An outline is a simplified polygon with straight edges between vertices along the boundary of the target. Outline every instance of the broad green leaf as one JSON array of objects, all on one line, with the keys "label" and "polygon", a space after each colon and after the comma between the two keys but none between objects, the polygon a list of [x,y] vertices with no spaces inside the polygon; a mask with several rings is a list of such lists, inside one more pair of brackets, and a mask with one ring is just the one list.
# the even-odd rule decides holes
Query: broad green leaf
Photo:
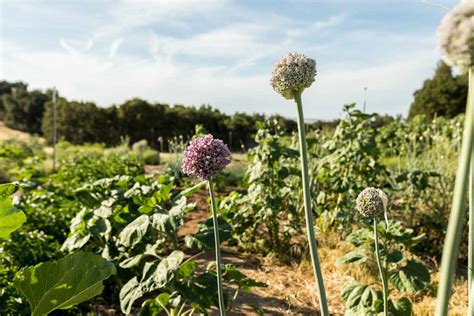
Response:
[{"label": "broad green leaf", "polygon": [[162,246],[162,242],[161,241],[157,241],[156,243],[152,245],[148,244],[147,243],[145,252],[131,257],[124,260],[119,264],[120,267],[125,269],[133,267],[137,265],[145,258],[149,256],[154,256],[152,257],[158,258],[157,254],[156,253],[156,249],[161,246]]},{"label": "broad green leaf", "polygon": [[365,243],[369,242],[373,242],[373,231],[370,230],[365,228],[362,228],[348,235],[346,239],[347,242],[351,243],[357,247],[358,247]]},{"label": "broad green leaf", "polygon": [[4,200],[11,197],[18,189],[18,184],[8,183],[6,184],[0,184],[0,200]]},{"label": "broad green leaf", "polygon": [[242,273],[233,265],[226,265],[223,274],[223,279],[227,282],[231,284],[237,284],[238,288],[248,292],[254,287],[267,287],[266,283],[256,281],[252,279],[248,278]]},{"label": "broad green leaf", "polygon": [[190,209],[194,208],[194,204],[187,204],[186,199],[184,197],[179,200],[176,203],[168,212],[167,214],[159,213],[154,213],[151,217],[152,226],[157,230],[173,238],[174,238],[176,234],[178,229],[182,225],[184,216]]},{"label": "broad green leaf", "polygon": [[144,302],[140,311],[139,316],[152,316],[157,315],[165,309],[162,307],[168,307],[168,309],[172,311],[170,315],[179,315],[175,313],[176,309],[180,304],[182,300],[181,296],[176,292],[171,294],[167,293],[162,293],[158,295],[155,299],[149,299]]},{"label": "broad green leaf", "polygon": [[369,285],[362,285],[357,283],[353,281],[350,281],[343,285],[343,289],[341,295],[346,304],[346,308],[350,313],[347,315],[357,315],[360,313],[375,312],[376,310],[375,305],[378,300],[380,296],[380,292],[373,290]]},{"label": "broad green leaf", "polygon": [[0,239],[4,238],[8,238],[11,233],[16,230],[20,228],[26,220],[26,216],[23,212],[16,209],[12,204],[11,195],[17,191],[18,187],[16,184],[1,184],[0,187]]},{"label": "broad green leaf", "polygon": [[[386,257],[386,261],[390,263],[395,263],[400,262],[403,258],[403,254],[402,252],[398,250],[393,250],[395,251],[388,252],[388,254]],[[383,258],[383,255],[382,256]]]},{"label": "broad green leaf", "polygon": [[121,262],[120,262],[119,266],[124,269],[130,268],[135,266],[139,264],[141,260],[144,256],[143,254],[139,254],[139,255],[134,256],[126,259]]},{"label": "broad green leaf", "polygon": [[135,277],[127,282],[122,288],[120,292],[120,304],[123,313],[128,314],[136,300],[146,294],[156,290],[165,286],[173,279],[174,274],[179,268],[184,258],[184,253],[175,249],[168,257],[161,260],[159,263],[155,262],[146,262],[142,273],[142,277],[140,281]]},{"label": "broad green leaf", "polygon": [[429,272],[425,266],[421,263],[417,261],[413,260],[408,260],[406,265],[401,268],[397,271],[394,271],[389,274],[389,280],[392,286],[402,293],[414,293],[425,288],[430,282],[430,276]]},{"label": "broad green leaf", "polygon": [[391,311],[392,311],[393,316],[409,316],[413,315],[412,304],[410,300],[405,297],[400,299],[394,303],[390,300],[390,305],[392,305]]},{"label": "broad green leaf", "polygon": [[119,236],[119,243],[127,247],[131,248],[140,242],[145,235],[147,231],[148,227],[150,223],[148,215],[141,215],[123,229]]},{"label": "broad green leaf", "polygon": [[184,253],[175,249],[168,257],[163,259],[158,265],[155,276],[155,281],[158,286],[162,287],[166,285],[171,279],[174,273],[180,266],[184,258]]},{"label": "broad green leaf", "polygon": [[104,286],[101,282],[115,273],[115,268],[112,263],[95,254],[86,252],[79,252],[68,255],[60,260],[45,262],[32,267],[22,268],[16,275],[14,281],[14,286],[28,298],[33,316],[47,314],[58,309],[65,309],[90,299],[103,292]]},{"label": "broad green leaf", "polygon": [[75,250],[80,249],[90,240],[91,235],[89,234],[84,235],[84,236],[79,233],[76,233],[66,239],[61,248],[61,250],[71,252]]},{"label": "broad green leaf", "polygon": [[140,284],[135,276],[134,278],[131,279],[121,288],[119,296],[120,298],[120,306],[123,313],[129,314],[135,301],[136,300],[143,296],[144,293],[142,292]]},{"label": "broad green leaf", "polygon": [[346,254],[342,257],[337,260],[336,263],[337,265],[348,264],[352,263],[353,264],[361,264],[367,261],[369,259],[368,258],[364,250],[360,249],[356,249],[356,250],[350,252]]},{"label": "broad green leaf", "polygon": [[[188,247],[194,250],[198,250],[213,249],[215,244],[214,235],[213,223],[213,219],[209,217],[204,223],[200,225],[200,229],[196,234],[192,235],[187,235],[185,238],[185,242]],[[232,235],[232,230],[230,226],[222,217],[218,217],[219,233],[220,241],[221,243],[229,239]]]}]

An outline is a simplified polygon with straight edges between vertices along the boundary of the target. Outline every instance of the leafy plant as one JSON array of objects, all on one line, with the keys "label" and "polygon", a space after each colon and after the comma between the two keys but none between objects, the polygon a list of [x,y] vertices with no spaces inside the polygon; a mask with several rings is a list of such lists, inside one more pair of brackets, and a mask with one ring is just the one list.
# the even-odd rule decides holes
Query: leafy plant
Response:
[{"label": "leafy plant", "polygon": [[58,309],[67,309],[72,306],[87,300],[97,295],[101,294],[104,288],[102,281],[108,278],[115,273],[115,269],[114,265],[101,257],[92,253],[78,252],[69,255],[60,260],[41,263],[35,266],[21,269],[15,277],[14,282],[15,286],[27,297],[31,308],[31,314],[34,316],[44,315]]},{"label": "leafy plant", "polygon": [[[401,222],[389,219],[388,224],[384,222],[378,223],[377,230],[383,241],[383,250],[380,254],[382,263],[389,281],[389,291],[397,291],[399,295],[414,294],[426,289],[430,282],[430,273],[424,264],[413,257],[410,252],[424,237],[423,235],[415,236],[412,229],[403,228]],[[343,286],[342,297],[346,305],[346,315],[380,313],[383,309],[382,293],[374,283],[366,284],[361,284],[351,280]],[[338,265],[350,264],[365,267],[368,272],[376,272],[376,262],[374,254],[374,237],[369,227],[364,227],[347,236],[346,240],[356,248],[337,260]],[[403,296],[396,301],[388,300],[388,311],[394,315],[412,315],[412,305],[408,297]]]},{"label": "leafy plant", "polygon": [[248,154],[250,164],[245,176],[248,184],[247,195],[239,197],[234,193],[221,202],[230,205],[222,205],[224,218],[231,224],[241,246],[247,249],[255,250],[266,253],[268,252],[285,253],[291,248],[291,241],[293,236],[301,231],[302,218],[300,208],[301,203],[300,196],[301,189],[299,185],[298,151],[292,148],[285,137],[276,120],[259,123],[255,139],[257,146],[250,150]]},{"label": "leafy plant", "polygon": [[[312,187],[314,199],[313,206],[319,216],[315,223],[323,230],[332,227],[338,227],[344,230],[350,227],[349,223],[354,222],[356,213],[351,211],[355,208],[354,202],[358,193],[367,187],[372,186],[383,188],[389,184],[388,178],[389,174],[387,169],[378,161],[380,153],[376,140],[376,129],[372,126],[372,122],[376,116],[375,114],[367,114],[355,109],[355,104],[343,106],[346,117],[339,123],[334,134],[323,145],[323,150],[311,146],[310,151],[313,155],[313,179]],[[320,143],[314,142],[315,146]]]},{"label": "leafy plant", "polygon": [[0,238],[7,238],[14,231],[21,227],[26,220],[26,217],[24,213],[13,206],[11,199],[11,195],[17,191],[19,185],[13,184],[1,184],[0,187]]}]

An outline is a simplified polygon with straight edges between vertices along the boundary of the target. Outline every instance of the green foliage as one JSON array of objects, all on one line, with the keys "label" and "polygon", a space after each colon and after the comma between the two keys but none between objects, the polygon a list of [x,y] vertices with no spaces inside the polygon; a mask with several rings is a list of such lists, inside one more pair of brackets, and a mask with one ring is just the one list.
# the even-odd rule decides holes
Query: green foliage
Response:
[{"label": "green foliage", "polygon": [[[423,263],[414,259],[410,252],[425,236],[416,236],[412,229],[404,228],[399,221],[392,220],[387,223],[378,224],[378,232],[382,238],[383,244],[381,255],[383,268],[388,276],[389,283],[400,295],[417,293],[427,288],[430,283],[430,273]],[[360,284],[352,280],[345,284],[342,291],[342,297],[346,305],[346,315],[363,315],[383,312],[383,302],[381,290],[371,284]],[[376,262],[373,232],[367,226],[355,231],[347,236],[346,240],[356,248],[337,260],[337,265],[350,264],[365,266],[368,271],[377,271],[374,266]],[[408,297],[404,296],[396,302],[389,300],[389,310],[392,315],[411,315],[412,305]],[[373,278],[378,277],[374,272]]]},{"label": "green foliage", "polygon": [[[78,197],[82,202],[84,207],[71,222],[70,233],[62,248],[67,251],[86,250],[100,254],[118,266],[117,277],[108,284],[108,293],[120,293],[119,297],[102,297],[111,304],[115,299],[120,299],[122,312],[128,313],[132,311],[135,302],[154,293],[176,293],[192,305],[194,309],[202,313],[217,303],[217,292],[215,275],[211,272],[203,274],[198,272],[196,263],[192,260],[184,260],[184,253],[179,250],[183,242],[178,237],[179,228],[183,225],[185,214],[194,208],[194,204],[187,203],[187,197],[201,188],[205,182],[177,193],[172,177],[163,176],[156,180],[149,176],[118,176],[111,178],[104,178],[77,190]],[[184,238],[191,248],[199,250],[211,246],[212,232],[205,221],[202,229],[195,235]],[[222,223],[223,237],[230,235],[229,226]],[[145,308],[152,309],[151,302]]]},{"label": "green foliage", "polygon": [[41,132],[41,126],[42,116],[46,102],[48,102],[51,98],[51,90],[44,93],[38,90],[28,91],[26,85],[17,85],[11,89],[10,94],[4,94],[2,98],[3,118],[6,126],[26,132],[40,134]]},{"label": "green foliage", "polygon": [[248,188],[246,196],[240,197],[235,193],[221,202],[220,209],[225,219],[230,223],[241,246],[245,248],[265,252],[271,251],[282,254],[288,251],[291,247],[291,239],[296,233],[301,232],[301,209],[300,194],[301,190],[297,184],[299,179],[298,159],[299,155],[297,150],[292,148],[284,137],[284,133],[275,120],[259,124],[259,129],[255,137],[256,147],[249,151],[248,156],[250,163],[245,176]]},{"label": "green foliage", "polygon": [[411,104],[408,117],[411,119],[418,115],[423,114],[430,118],[437,116],[453,117],[465,111],[467,92],[467,76],[453,76],[451,68],[447,65],[443,61],[439,62],[433,78],[425,80],[421,89],[415,91],[413,104]]},{"label": "green foliage", "polygon": [[[382,151],[384,163],[392,170],[394,193],[392,198],[398,202],[394,205],[394,210],[403,217],[406,224],[414,229],[419,234],[426,234],[427,238],[418,245],[414,252],[426,255],[437,256],[441,253],[445,237],[445,230],[452,199],[452,189],[454,185],[454,179],[463,128],[463,115],[450,119],[439,117],[429,120],[424,117],[415,117],[410,122],[396,121],[378,130],[377,141]],[[461,246],[462,259],[467,252],[467,246]]]},{"label": "green foliage", "polygon": [[[103,143],[107,145],[117,145],[120,141],[120,133],[117,129],[118,124],[118,120],[115,107],[107,108],[98,108],[95,104],[88,102],[78,102],[74,101],[70,102],[63,98],[58,98],[56,106],[56,117],[57,137],[73,144],[94,143]],[[44,136],[51,143],[52,139],[53,128],[52,124],[53,118],[53,106],[52,102],[45,103],[45,110],[43,114],[41,129]]]},{"label": "green foliage", "polygon": [[32,265],[53,259],[58,259],[62,257],[60,250],[61,245],[67,237],[67,230],[70,221],[82,208],[82,193],[78,189],[90,181],[94,181],[100,177],[110,177],[117,172],[135,175],[143,172],[142,166],[134,159],[129,156],[90,157],[86,154],[77,154],[71,149],[71,154],[62,161],[56,173],[49,175],[37,171],[42,168],[40,163],[33,162],[24,165],[19,172],[19,177],[22,181],[17,208],[25,213],[28,219],[21,228],[11,234],[9,239],[0,240],[0,260],[2,264],[0,268],[0,288],[4,289],[0,295],[0,309],[7,314],[28,314],[27,304],[21,304],[22,299],[19,292],[13,287],[12,282],[14,276],[20,267]]},{"label": "green foliage", "polygon": [[78,252],[67,256],[60,260],[41,263],[35,266],[21,269],[16,275],[14,281],[15,286],[26,296],[30,304],[32,316],[47,314],[57,309],[66,309],[72,306],[87,300],[102,293],[104,286],[101,282],[115,273],[115,269],[114,265],[97,255],[84,252]]},{"label": "green foliage", "polygon": [[13,206],[11,199],[11,195],[18,190],[18,185],[14,184],[1,184],[0,187],[0,240],[9,237],[12,232],[20,228],[26,220],[26,217],[24,213]]},{"label": "green foliage", "polygon": [[[387,169],[378,162],[380,153],[376,138],[376,130],[371,124],[376,114],[366,114],[355,109],[355,104],[344,106],[346,117],[341,121],[333,135],[321,145],[322,140],[310,142],[310,157],[313,162],[312,167],[312,191],[314,208],[319,216],[316,221],[317,225],[323,229],[346,222],[353,222],[359,215],[353,211],[355,207],[354,202],[359,192],[370,186],[382,188],[389,184],[388,178],[389,174]],[[350,227],[345,224],[345,228]]]},{"label": "green foliage", "polygon": [[[199,225],[198,233],[186,236],[185,241],[187,246],[192,249],[200,251],[213,249],[215,248],[215,244],[213,226],[213,222],[212,217]],[[227,241],[231,237],[232,233],[231,227],[222,217],[218,217],[219,233],[220,243]]]}]

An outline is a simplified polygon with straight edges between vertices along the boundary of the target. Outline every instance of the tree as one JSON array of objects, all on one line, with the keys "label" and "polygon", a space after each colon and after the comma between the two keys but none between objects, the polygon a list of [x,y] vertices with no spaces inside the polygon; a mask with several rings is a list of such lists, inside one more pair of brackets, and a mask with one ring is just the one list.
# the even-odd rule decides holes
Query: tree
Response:
[{"label": "tree", "polygon": [[433,78],[425,80],[421,89],[414,92],[414,100],[410,108],[408,118],[411,119],[417,115],[423,114],[430,118],[437,116],[453,117],[465,111],[467,95],[467,79],[465,75],[459,76],[453,76],[451,68],[445,63],[441,61],[438,64]]},{"label": "tree", "polygon": [[6,126],[19,130],[27,132],[41,134],[41,122],[45,104],[50,98],[50,93],[44,93],[38,90],[28,91],[26,85],[20,85],[12,88],[10,94],[4,94],[2,98],[3,108],[4,112],[3,117]]},{"label": "tree", "polygon": [[[63,139],[73,144],[94,143],[102,143],[109,146],[118,144],[120,140],[118,129],[116,107],[106,109],[97,107],[94,103],[88,102],[78,102],[74,101],[70,102],[63,98],[59,98],[56,107],[56,123],[58,139]],[[52,140],[52,102],[47,102],[42,124],[42,128],[44,136],[50,143]]]}]

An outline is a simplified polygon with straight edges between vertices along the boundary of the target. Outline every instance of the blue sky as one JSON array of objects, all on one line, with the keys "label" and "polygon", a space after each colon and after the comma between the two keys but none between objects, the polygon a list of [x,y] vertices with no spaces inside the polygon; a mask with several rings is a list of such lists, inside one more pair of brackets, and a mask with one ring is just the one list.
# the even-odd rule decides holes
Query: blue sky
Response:
[{"label": "blue sky", "polygon": [[[306,117],[316,119],[331,119],[341,115],[342,104],[356,102],[361,105],[364,98],[364,87],[368,86],[367,111],[406,115],[414,91],[431,75],[440,56],[436,39],[436,29],[446,10],[417,0],[301,0],[291,1],[263,0],[246,1],[216,0],[158,0],[154,1],[110,0],[69,1],[51,0],[0,0],[0,79],[25,81],[33,88],[57,87],[62,95],[71,99],[93,101],[102,106],[120,103],[136,96],[155,102],[191,105],[210,104],[226,113],[243,112],[277,113],[290,117],[295,116],[293,104],[274,93],[268,83],[274,63],[283,55],[291,51],[303,52],[317,61],[318,75],[314,84],[303,94]],[[458,1],[438,0],[438,4],[452,8]]]}]

